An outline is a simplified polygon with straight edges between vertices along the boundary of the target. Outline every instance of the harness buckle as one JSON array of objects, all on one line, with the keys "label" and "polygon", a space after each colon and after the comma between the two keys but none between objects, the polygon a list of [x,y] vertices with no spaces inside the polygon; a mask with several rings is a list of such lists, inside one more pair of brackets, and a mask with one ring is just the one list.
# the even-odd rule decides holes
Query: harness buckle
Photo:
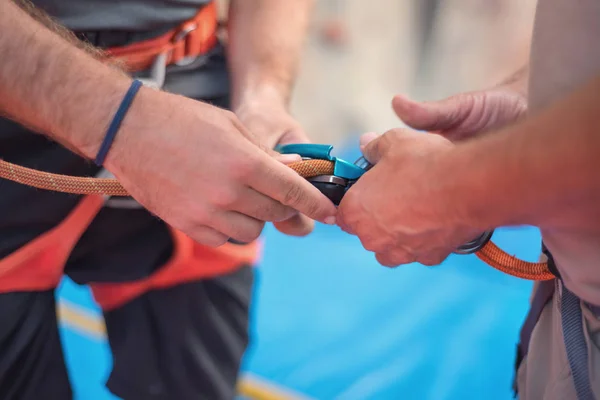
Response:
[{"label": "harness buckle", "polygon": [[141,81],[145,86],[153,88],[158,90],[162,89],[165,81],[167,64],[169,53],[170,52],[166,51],[157,55],[149,71],[149,76],[145,77],[138,77],[137,79]]},{"label": "harness buckle", "polygon": [[[152,65],[149,70],[149,76],[138,78],[144,85],[156,89],[162,89],[165,81],[168,60],[172,53],[173,49],[169,49],[157,55]],[[198,29],[198,24],[194,22],[186,25],[175,35],[171,41],[172,45],[186,39],[188,35]],[[187,66],[194,62],[197,58],[197,56],[186,56],[181,59],[173,63],[178,66]]]},{"label": "harness buckle", "polygon": [[[193,22],[183,27],[174,37],[172,41],[173,44],[186,39],[189,34],[197,30],[199,26],[197,22]],[[180,66],[187,66],[194,62],[197,58],[197,56],[185,56],[173,64]]]}]

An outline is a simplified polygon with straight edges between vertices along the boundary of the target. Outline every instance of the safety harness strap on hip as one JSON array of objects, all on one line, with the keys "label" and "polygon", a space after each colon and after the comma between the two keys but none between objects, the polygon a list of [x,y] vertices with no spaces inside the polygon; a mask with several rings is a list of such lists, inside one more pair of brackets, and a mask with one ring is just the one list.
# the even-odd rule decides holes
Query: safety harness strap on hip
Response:
[{"label": "safety harness strap on hip", "polygon": [[562,283],[561,306],[561,322],[566,352],[573,381],[577,395],[577,400],[595,400],[595,399],[590,383],[590,373],[587,344],[585,339],[581,300],[574,294]]}]

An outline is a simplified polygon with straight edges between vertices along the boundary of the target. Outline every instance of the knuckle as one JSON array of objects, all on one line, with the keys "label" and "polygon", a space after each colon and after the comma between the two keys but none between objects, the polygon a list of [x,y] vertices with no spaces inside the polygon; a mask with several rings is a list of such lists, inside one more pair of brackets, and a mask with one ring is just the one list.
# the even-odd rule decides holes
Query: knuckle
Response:
[{"label": "knuckle", "polygon": [[[282,202],[285,205],[293,207],[297,205],[300,201],[302,197],[302,189],[297,185],[293,184],[288,187],[285,191]],[[312,211],[314,210],[309,210]]]},{"label": "knuckle", "polygon": [[383,262],[385,266],[390,267],[395,267],[412,263],[415,261],[415,257],[413,257],[411,253],[403,250],[393,249],[395,250],[388,250],[378,253],[382,255],[377,261]]},{"label": "knuckle", "polygon": [[254,241],[259,238],[262,232],[264,227],[264,223],[258,223],[254,225],[256,226],[250,227],[252,228],[245,229],[238,234],[240,235],[236,235],[237,239],[238,239],[244,242],[249,243]]},{"label": "knuckle", "polygon": [[430,254],[426,256],[422,257],[419,257],[418,262],[426,266],[433,267],[433,266],[437,266],[444,262],[444,261],[447,257],[446,253],[437,252],[439,253]]},{"label": "knuckle", "polygon": [[359,237],[364,248],[369,251],[377,253],[382,253],[386,251],[389,247],[386,240],[379,239],[372,235],[362,235],[358,234]]},{"label": "knuckle", "polygon": [[238,202],[239,198],[239,191],[234,188],[223,188],[217,192],[214,196],[213,200],[213,204],[217,207],[221,209],[229,209]]},{"label": "knuckle", "polygon": [[[211,221],[211,212],[204,206],[190,206],[185,209],[185,217],[186,221],[185,224],[187,230],[194,230],[199,226],[203,226],[208,225]],[[185,231],[184,229],[181,230]]]},{"label": "knuckle", "polygon": [[243,182],[247,181],[256,174],[259,167],[259,161],[255,158],[250,156],[242,157],[238,157],[232,162],[231,167],[231,172],[235,180]]},{"label": "knuckle", "polygon": [[400,128],[395,128],[388,131],[383,134],[382,138],[386,145],[391,145],[395,142],[400,139],[404,136],[404,129]]},{"label": "knuckle", "polygon": [[223,245],[228,241],[228,237],[218,232],[204,226],[201,226],[194,230],[190,236],[197,242],[206,246],[215,248]]},{"label": "knuckle", "polygon": [[377,252],[379,249],[379,247],[372,238],[369,238],[365,239],[361,239],[362,244],[366,251]]},{"label": "knuckle", "polygon": [[390,268],[394,268],[398,266],[400,264],[395,262],[388,254],[384,253],[376,253],[376,258],[379,264],[386,267]]},{"label": "knuckle", "polygon": [[272,207],[267,208],[263,214],[266,216],[265,220],[271,222],[279,222],[287,220],[297,214],[297,211],[291,208],[282,205],[276,202]]},{"label": "knuckle", "polygon": [[222,110],[223,114],[226,118],[230,120],[236,125],[240,124],[240,122],[236,114],[233,112],[229,110]]},{"label": "knuckle", "polygon": [[439,264],[436,260],[435,258],[426,257],[422,257],[418,259],[418,262],[423,265],[430,267],[435,266]]},{"label": "knuckle", "polygon": [[228,239],[226,236],[222,235],[215,235],[214,237],[210,239],[207,245],[207,246],[215,248],[225,245],[227,243]]}]

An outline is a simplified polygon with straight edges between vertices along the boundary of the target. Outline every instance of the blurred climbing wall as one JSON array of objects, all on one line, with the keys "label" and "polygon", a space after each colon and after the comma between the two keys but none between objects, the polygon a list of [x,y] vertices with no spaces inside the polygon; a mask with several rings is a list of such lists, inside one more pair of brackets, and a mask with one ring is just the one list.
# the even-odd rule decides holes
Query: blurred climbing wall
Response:
[{"label": "blurred climbing wall", "polygon": [[439,98],[461,91],[483,88],[498,81],[526,62],[535,8],[535,0],[315,0],[315,10],[292,105],[292,110],[315,142],[334,143],[346,136],[368,131],[380,132],[402,125],[391,111],[390,102],[394,94],[403,93],[422,100]]}]

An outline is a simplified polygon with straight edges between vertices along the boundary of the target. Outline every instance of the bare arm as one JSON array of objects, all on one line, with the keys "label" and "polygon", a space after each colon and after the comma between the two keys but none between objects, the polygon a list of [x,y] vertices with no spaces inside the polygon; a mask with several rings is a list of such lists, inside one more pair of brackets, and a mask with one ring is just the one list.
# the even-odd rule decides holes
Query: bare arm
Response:
[{"label": "bare arm", "polygon": [[[265,221],[281,221],[298,211],[318,220],[332,223],[336,210],[331,202],[303,178],[259,148],[254,138],[232,113],[180,96],[141,87],[126,116],[104,164],[121,182],[131,195],[152,212],[201,243],[209,245],[220,245],[230,238],[248,242],[256,238],[262,230]],[[9,0],[0,0],[0,112],[49,136],[89,158],[95,156],[106,129],[131,82],[131,78],[105,64],[39,23]]]},{"label": "bare arm", "polygon": [[[229,37],[228,56],[232,86],[232,108],[238,117],[265,148],[272,148],[279,144],[310,142],[309,139],[299,123],[290,115],[288,107],[301,53],[314,0],[231,0],[229,16]],[[287,220],[274,223],[277,229],[287,234],[303,236],[312,231],[313,223],[306,217],[298,214]]]},{"label": "bare arm", "polygon": [[0,112],[17,121],[51,137],[66,146],[88,157],[94,156],[105,129],[130,83],[130,78],[117,70],[101,62],[91,55],[35,20],[10,0],[0,0],[0,53],[2,57],[0,64]]},{"label": "bare arm", "polygon": [[308,24],[310,14],[314,0],[232,0],[230,6],[229,27],[229,44],[228,48],[230,69],[232,78],[233,109],[249,98],[266,96],[275,99],[285,105],[288,104]]},{"label": "bare arm", "polygon": [[599,77],[552,106],[521,123],[501,131],[460,144],[443,165],[456,180],[451,197],[461,196],[467,201],[469,213],[475,217],[474,225],[484,229],[509,225],[529,224],[547,229],[575,229],[580,230],[597,229],[600,218],[600,180],[598,176],[600,165],[600,78]]}]

